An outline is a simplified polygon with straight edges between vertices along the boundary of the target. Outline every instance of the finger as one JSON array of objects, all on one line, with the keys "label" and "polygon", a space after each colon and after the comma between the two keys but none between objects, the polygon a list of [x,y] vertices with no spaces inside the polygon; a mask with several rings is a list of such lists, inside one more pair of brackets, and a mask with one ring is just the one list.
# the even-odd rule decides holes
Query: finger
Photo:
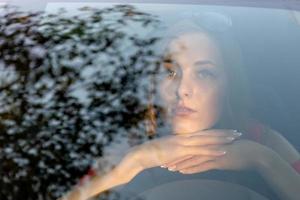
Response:
[{"label": "finger", "polygon": [[188,155],[181,157],[172,161],[162,165],[161,167],[166,168],[168,166],[175,165],[173,164],[178,163],[188,159],[194,156],[192,155]]},{"label": "finger", "polygon": [[178,171],[183,169],[197,166],[209,161],[215,160],[217,158],[213,156],[193,156],[193,157],[180,162],[178,162],[172,165],[168,165],[167,168],[171,170],[174,170]]},{"label": "finger", "polygon": [[184,137],[189,137],[198,135],[202,135],[219,136],[224,136],[222,137],[230,136],[234,136],[238,137],[242,135],[242,133],[236,130],[226,129],[210,129],[208,130],[204,130],[195,132],[193,133],[180,135]]},{"label": "finger", "polygon": [[179,172],[183,174],[190,174],[204,172],[209,170],[218,169],[217,163],[213,160],[214,161],[210,161],[203,163],[200,165],[195,166],[186,168],[185,169],[181,169]]},{"label": "finger", "polygon": [[185,138],[182,142],[183,145],[189,145],[193,146],[200,145],[204,146],[205,145],[211,145],[226,144],[230,143],[236,139],[237,139],[236,137],[232,136],[225,136],[227,137],[221,136],[215,136],[199,135],[195,135],[197,136],[193,136]]},{"label": "finger", "polygon": [[226,151],[223,145],[219,147],[215,147],[197,146],[186,146],[182,147],[184,148],[185,155],[193,155],[210,156],[222,156],[226,154]]}]

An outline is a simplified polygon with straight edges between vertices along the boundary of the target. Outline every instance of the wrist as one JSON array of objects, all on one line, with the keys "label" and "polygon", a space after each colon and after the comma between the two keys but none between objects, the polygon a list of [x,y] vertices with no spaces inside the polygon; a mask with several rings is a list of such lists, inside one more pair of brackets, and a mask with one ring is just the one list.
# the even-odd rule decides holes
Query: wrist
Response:
[{"label": "wrist", "polygon": [[115,173],[119,175],[121,177],[123,177],[124,183],[126,183],[128,182],[144,169],[143,168],[139,161],[139,154],[135,147],[133,148],[131,148],[121,161],[119,165],[115,168]]}]

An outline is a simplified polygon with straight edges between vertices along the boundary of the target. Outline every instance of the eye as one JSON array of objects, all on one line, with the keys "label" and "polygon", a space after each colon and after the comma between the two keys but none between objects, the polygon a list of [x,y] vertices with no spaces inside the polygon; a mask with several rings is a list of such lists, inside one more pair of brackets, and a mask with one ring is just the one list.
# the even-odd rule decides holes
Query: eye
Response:
[{"label": "eye", "polygon": [[176,68],[178,67],[177,63],[170,59],[166,59],[161,63],[163,64],[164,74],[166,77],[171,79],[176,77],[177,75]]},{"label": "eye", "polygon": [[167,77],[169,78],[173,78],[177,75],[176,71],[175,71],[171,69],[167,69]]},{"label": "eye", "polygon": [[215,78],[215,74],[209,70],[205,69],[198,71],[198,76],[203,79],[208,78]]}]

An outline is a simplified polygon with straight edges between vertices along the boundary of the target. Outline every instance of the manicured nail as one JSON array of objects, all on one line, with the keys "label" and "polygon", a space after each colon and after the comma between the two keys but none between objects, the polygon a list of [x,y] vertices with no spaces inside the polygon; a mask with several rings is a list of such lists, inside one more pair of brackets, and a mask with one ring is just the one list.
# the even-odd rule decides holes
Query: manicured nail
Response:
[{"label": "manicured nail", "polygon": [[168,170],[174,172],[176,170],[168,168]]},{"label": "manicured nail", "polygon": [[240,132],[234,132],[233,134],[238,137],[242,135],[242,133]]},{"label": "manicured nail", "polygon": [[176,171],[176,166],[172,166],[167,168],[169,169],[167,170],[172,171]]},{"label": "manicured nail", "polygon": [[230,141],[232,141],[236,138],[232,137],[227,137],[226,139]]},{"label": "manicured nail", "polygon": [[218,150],[218,155],[225,155],[226,153],[226,151],[221,151],[223,150],[219,151]]}]

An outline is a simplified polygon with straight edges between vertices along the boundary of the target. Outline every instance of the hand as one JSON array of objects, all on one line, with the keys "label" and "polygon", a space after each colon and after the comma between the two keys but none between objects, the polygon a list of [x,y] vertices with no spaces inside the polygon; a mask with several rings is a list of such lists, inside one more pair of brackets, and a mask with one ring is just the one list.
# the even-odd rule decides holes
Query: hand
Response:
[{"label": "hand", "polygon": [[92,179],[89,184],[76,188],[67,195],[65,199],[75,199],[79,198],[82,190],[89,197],[104,191],[110,188],[118,185],[127,183],[133,179],[138,173],[144,169],[156,166],[159,166],[165,163],[178,158],[187,158],[192,156],[201,154],[201,155],[209,157],[219,157],[224,155],[223,146],[230,143],[238,137],[240,136],[236,131],[226,130],[214,130],[212,131],[202,131],[188,135],[173,135],[149,141],[143,144],[137,146],[130,149],[113,170],[110,171],[105,174],[98,175]]},{"label": "hand", "polygon": [[156,139],[145,143],[134,148],[132,155],[135,155],[135,161],[144,169],[162,165],[169,162],[174,160],[179,161],[183,159],[188,159],[195,155],[201,155],[204,160],[210,160],[224,155],[225,150],[224,147],[225,144],[229,144],[240,136],[240,134],[233,130],[209,130],[205,131],[200,131],[196,133],[183,135],[173,135]]},{"label": "hand", "polygon": [[260,160],[267,151],[267,147],[255,142],[248,140],[239,140],[234,142],[223,147],[226,152],[224,156],[220,157],[216,157],[210,160],[207,160],[201,155],[194,156],[188,159],[182,160],[179,162],[175,162],[169,163],[165,166],[169,168],[173,171],[179,171],[185,174],[189,174],[202,172],[214,169],[231,170],[236,170],[257,169],[260,162]]}]

